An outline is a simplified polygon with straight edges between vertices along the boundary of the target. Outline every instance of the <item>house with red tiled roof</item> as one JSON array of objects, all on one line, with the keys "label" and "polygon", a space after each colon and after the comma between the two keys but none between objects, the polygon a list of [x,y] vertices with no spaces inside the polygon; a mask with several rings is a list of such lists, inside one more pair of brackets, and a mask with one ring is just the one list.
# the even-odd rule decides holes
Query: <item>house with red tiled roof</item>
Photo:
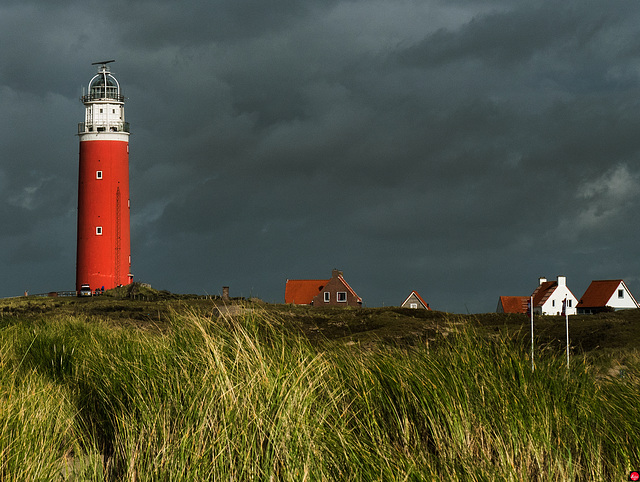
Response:
[{"label": "house with red tiled roof", "polygon": [[519,313],[524,314],[528,313],[530,298],[529,296],[500,296],[496,312],[499,313]]},{"label": "house with red tiled roof", "polygon": [[638,309],[640,306],[622,279],[615,280],[598,280],[592,281],[580,300],[577,306],[577,312],[580,314],[591,314],[611,310]]},{"label": "house with red tiled roof", "polygon": [[431,310],[428,303],[426,303],[420,295],[416,291],[412,291],[411,293],[405,300],[400,307],[406,308],[421,309]]},{"label": "house with red tiled roof", "polygon": [[549,281],[542,276],[539,280],[539,285],[532,294],[533,300],[533,310],[534,314],[551,315],[560,315],[564,314],[564,304],[566,299],[566,314],[571,315],[576,314],[578,300],[567,287],[565,276],[558,276],[556,281]]},{"label": "house with red tiled roof", "polygon": [[285,287],[285,303],[298,304],[309,304],[317,307],[326,306],[362,306],[362,300],[344,279],[342,271],[335,269],[332,272],[332,277],[328,280],[287,280]]}]

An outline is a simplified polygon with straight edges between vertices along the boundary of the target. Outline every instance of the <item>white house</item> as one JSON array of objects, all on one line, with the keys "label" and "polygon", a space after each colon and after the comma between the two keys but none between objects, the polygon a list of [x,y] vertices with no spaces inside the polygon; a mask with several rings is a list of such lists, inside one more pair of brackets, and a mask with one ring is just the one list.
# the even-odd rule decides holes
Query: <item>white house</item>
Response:
[{"label": "white house", "polygon": [[578,300],[567,287],[565,276],[558,276],[556,281],[548,281],[543,276],[539,280],[539,285],[533,293],[533,310],[535,314],[550,315],[564,315],[563,304],[566,299],[566,313],[569,315],[576,315]]},{"label": "white house", "polygon": [[635,309],[640,308],[640,306],[631,293],[622,279],[615,280],[599,280],[593,281],[585,292],[577,305],[578,313],[583,314],[590,314],[610,310]]}]

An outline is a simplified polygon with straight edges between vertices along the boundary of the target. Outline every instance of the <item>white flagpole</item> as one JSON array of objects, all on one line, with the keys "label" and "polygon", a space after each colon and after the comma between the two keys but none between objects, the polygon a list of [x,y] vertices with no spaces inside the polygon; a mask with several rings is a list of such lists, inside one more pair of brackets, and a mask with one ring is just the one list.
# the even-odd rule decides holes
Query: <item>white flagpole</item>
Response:
[{"label": "white flagpole", "polygon": [[566,349],[567,365],[567,369],[569,369],[569,331],[568,316],[568,312],[566,304],[567,304],[567,299],[565,298],[564,302],[563,300],[563,305],[565,314],[566,326]]},{"label": "white flagpole", "polygon": [[532,371],[534,371],[535,370],[534,365],[534,325],[533,302],[533,296],[531,296],[530,299],[529,303],[529,307],[531,323],[531,359]]}]

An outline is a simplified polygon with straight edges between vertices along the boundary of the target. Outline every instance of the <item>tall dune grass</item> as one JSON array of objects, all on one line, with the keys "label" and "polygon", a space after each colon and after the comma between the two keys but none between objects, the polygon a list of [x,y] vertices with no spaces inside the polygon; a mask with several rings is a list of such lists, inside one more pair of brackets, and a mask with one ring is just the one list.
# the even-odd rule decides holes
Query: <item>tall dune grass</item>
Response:
[{"label": "tall dune grass", "polygon": [[[0,480],[57,480],[73,471],[85,480],[98,480],[93,477],[102,472],[96,451],[92,449],[90,440],[85,437],[77,423],[77,409],[71,400],[68,388],[52,378],[51,374],[57,371],[55,355],[49,359],[50,363],[42,371],[27,359],[31,350],[35,351],[40,347],[39,332],[16,326],[3,328],[0,337]],[[74,462],[72,457],[84,454]],[[20,344],[27,342],[27,350]]]},{"label": "tall dune grass", "polygon": [[584,360],[575,359],[568,371],[563,356],[548,353],[538,358],[535,372],[531,371],[528,348],[511,339],[479,339],[472,328],[464,328],[429,347],[364,349],[337,344],[311,345],[306,339],[285,329],[280,320],[265,312],[251,312],[241,316],[216,319],[196,314],[175,316],[170,330],[164,334],[115,328],[95,319],[74,318],[6,325],[0,331],[0,380],[3,402],[0,406],[0,480],[331,480],[623,480],[629,470],[640,466],[640,450],[635,438],[640,432],[636,377],[600,381]]},{"label": "tall dune grass", "polygon": [[632,399],[638,388],[621,382],[598,384],[588,366],[576,361],[568,372],[561,356],[543,358],[533,373],[526,352],[510,340],[477,340],[471,330],[464,330],[436,351],[414,350],[403,355],[395,351],[379,353],[363,353],[358,357],[341,357],[344,383],[351,380],[355,397],[352,407],[354,428],[359,434],[355,439],[369,442],[359,458],[365,460],[368,452],[371,466],[382,460],[401,464],[398,468],[414,477],[423,474],[440,478],[471,480],[610,480],[622,478],[629,468],[638,464],[640,452],[631,435],[640,429],[640,414]]}]

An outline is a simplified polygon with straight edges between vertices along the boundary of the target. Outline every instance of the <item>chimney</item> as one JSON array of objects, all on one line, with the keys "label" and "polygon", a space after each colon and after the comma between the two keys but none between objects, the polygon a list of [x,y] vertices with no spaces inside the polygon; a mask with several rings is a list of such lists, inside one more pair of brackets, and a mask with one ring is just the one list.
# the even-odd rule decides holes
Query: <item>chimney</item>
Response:
[{"label": "chimney", "polygon": [[558,275],[557,278],[557,282],[558,286],[566,286],[566,276]]},{"label": "chimney", "polygon": [[223,286],[222,293],[222,300],[225,301],[229,301],[229,287],[227,286]]},{"label": "chimney", "polygon": [[540,277],[539,280],[539,286],[546,282],[547,282],[547,281],[546,277]]},{"label": "chimney", "polygon": [[343,272],[340,270],[334,268],[332,271],[332,278],[337,278],[339,276],[343,276]]}]

